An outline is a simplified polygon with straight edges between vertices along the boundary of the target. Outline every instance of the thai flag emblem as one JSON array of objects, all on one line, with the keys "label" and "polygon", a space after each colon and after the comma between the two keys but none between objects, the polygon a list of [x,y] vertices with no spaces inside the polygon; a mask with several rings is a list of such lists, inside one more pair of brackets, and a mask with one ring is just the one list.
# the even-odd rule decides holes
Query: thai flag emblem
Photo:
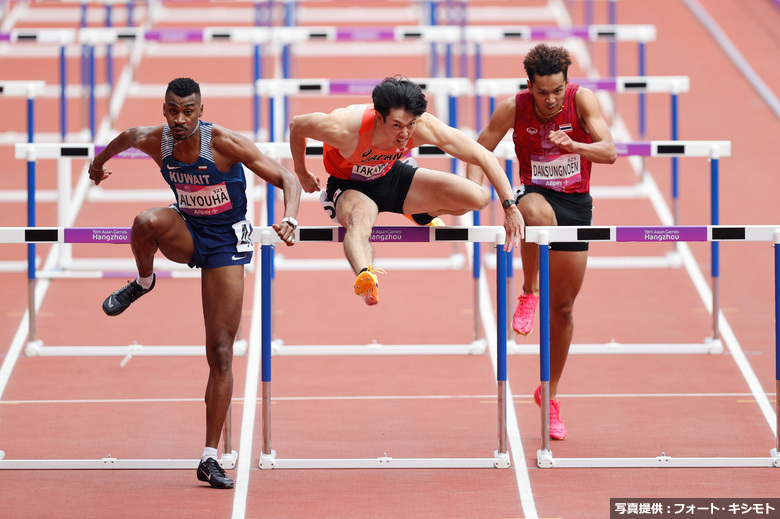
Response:
[{"label": "thai flag emblem", "polygon": [[568,123],[566,124],[559,125],[559,130],[561,131],[568,132],[572,131],[572,125]]}]

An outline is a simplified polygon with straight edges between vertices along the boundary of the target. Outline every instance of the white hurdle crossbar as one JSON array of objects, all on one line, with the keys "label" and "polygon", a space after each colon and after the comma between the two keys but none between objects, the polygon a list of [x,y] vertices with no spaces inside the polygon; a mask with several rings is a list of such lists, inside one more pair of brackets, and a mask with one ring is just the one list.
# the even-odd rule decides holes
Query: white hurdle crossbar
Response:
[{"label": "white hurdle crossbar", "polygon": [[[690,91],[690,79],[686,76],[620,76],[616,77],[590,78],[571,78],[570,82],[575,83],[592,90],[619,93],[666,93],[671,95],[671,116],[672,138],[677,135],[678,119],[678,95]],[[489,101],[489,114],[494,111],[498,96],[510,95],[527,88],[527,78],[493,78],[489,79],[476,79],[474,89],[478,101],[480,96],[487,96]],[[640,140],[645,138],[645,113],[641,104],[639,110],[639,134]]]},{"label": "white hurdle crossbar", "polygon": [[[272,141],[283,140],[287,123],[285,116],[284,103],[288,96],[295,95],[360,95],[369,99],[374,87],[380,82],[382,78],[370,79],[318,79],[260,79],[255,82],[255,92],[259,99],[266,97],[269,101],[270,136]],[[471,93],[473,89],[471,81],[467,78],[410,78],[425,91],[433,94],[437,116],[453,127],[457,127],[457,105],[453,100],[459,96]]]},{"label": "white hurdle crossbar", "polygon": [[[496,325],[498,329],[496,350],[498,405],[499,424],[498,431],[498,447],[492,458],[392,458],[385,455],[375,458],[330,459],[279,459],[271,446],[271,363],[272,356],[271,331],[271,308],[272,254],[273,244],[280,240],[271,228],[254,229],[253,240],[259,235],[261,244],[262,308],[262,382],[263,444],[259,465],[261,469],[285,468],[509,468],[510,462],[507,448],[506,395],[506,348],[505,295],[506,254],[503,250],[505,232],[502,227],[485,227],[375,227],[371,241],[414,242],[437,242],[441,241],[486,242],[496,244],[497,266],[497,291],[496,302],[499,308]],[[294,234],[298,243],[327,242],[336,243],[342,241],[346,230],[340,227],[299,227]]]},{"label": "white hurdle crossbar", "polygon": [[[780,278],[780,225],[742,226],[713,226],[662,226],[530,227],[526,228],[526,241],[538,243],[539,251],[540,301],[540,378],[542,390],[541,421],[542,448],[537,452],[537,463],[540,468],[565,467],[573,468],[590,467],[780,467],[780,440],[776,440],[776,445],[770,451],[770,457],[710,457],[674,458],[664,455],[652,458],[554,458],[550,448],[549,425],[550,339],[549,306],[549,244],[555,242],[585,242],[598,241],[621,242],[733,242],[759,241],[773,243],[775,251],[775,320],[780,323],[779,307]],[[775,425],[776,436],[780,438],[780,372],[780,330],[776,325],[775,332],[776,387],[775,418],[779,421]]]}]

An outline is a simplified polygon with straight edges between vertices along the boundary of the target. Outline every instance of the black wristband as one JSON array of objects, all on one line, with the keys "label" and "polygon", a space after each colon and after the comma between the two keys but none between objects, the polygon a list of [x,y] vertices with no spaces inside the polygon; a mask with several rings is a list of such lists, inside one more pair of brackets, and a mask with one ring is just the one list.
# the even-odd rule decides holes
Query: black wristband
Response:
[{"label": "black wristband", "polygon": [[502,203],[502,207],[505,209],[507,209],[513,205],[517,204],[515,203],[517,202],[513,199],[505,199]]}]

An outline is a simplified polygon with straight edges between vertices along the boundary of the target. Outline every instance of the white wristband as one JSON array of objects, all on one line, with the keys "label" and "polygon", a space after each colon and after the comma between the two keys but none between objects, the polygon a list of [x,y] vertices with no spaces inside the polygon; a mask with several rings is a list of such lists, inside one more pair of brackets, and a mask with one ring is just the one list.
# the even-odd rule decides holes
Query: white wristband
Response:
[{"label": "white wristband", "polygon": [[296,219],[292,217],[286,217],[281,220],[282,223],[288,223],[293,229],[297,229],[298,225],[298,223]]}]

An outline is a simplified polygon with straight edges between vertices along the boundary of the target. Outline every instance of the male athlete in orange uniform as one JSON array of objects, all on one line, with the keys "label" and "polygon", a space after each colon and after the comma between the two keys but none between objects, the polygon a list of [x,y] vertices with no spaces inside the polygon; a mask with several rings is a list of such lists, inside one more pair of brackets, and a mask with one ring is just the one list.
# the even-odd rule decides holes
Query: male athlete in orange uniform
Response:
[{"label": "male athlete in orange uniform", "polygon": [[433,218],[446,214],[459,215],[484,208],[489,202],[489,194],[481,185],[454,174],[413,166],[401,160],[412,148],[426,144],[434,145],[457,159],[481,167],[505,204],[506,249],[510,250],[523,236],[523,219],[514,202],[514,195],[509,181],[494,155],[458,130],[447,125],[426,111],[427,102],[420,86],[407,79],[398,76],[382,80],[372,91],[373,105],[353,105],[328,113],[310,113],[293,117],[290,127],[290,144],[295,170],[306,192],[320,191],[320,179],[308,170],[305,163],[305,152],[307,137],[324,142],[324,163],[329,179],[321,200],[329,216],[346,228],[343,246],[347,258],[356,275],[355,292],[370,306],[378,303],[377,279],[373,267],[373,250],[369,239],[379,212],[394,212],[413,216],[416,222],[424,225]]}]

